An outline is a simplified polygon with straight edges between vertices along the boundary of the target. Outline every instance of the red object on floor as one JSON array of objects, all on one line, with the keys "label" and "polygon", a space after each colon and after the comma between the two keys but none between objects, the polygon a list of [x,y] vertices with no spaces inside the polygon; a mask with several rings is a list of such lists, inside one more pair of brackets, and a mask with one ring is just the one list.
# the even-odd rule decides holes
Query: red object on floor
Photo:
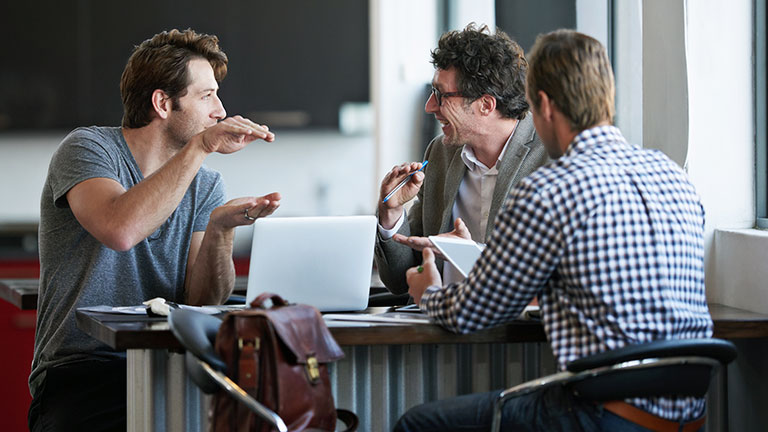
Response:
[{"label": "red object on floor", "polygon": [[0,300],[0,340],[3,346],[3,353],[0,357],[0,380],[4,389],[0,392],[0,429],[7,432],[27,431],[27,414],[31,400],[28,385],[28,379],[31,369],[33,354],[36,311],[23,311],[11,304]]},{"label": "red object on floor", "polygon": [[[8,432],[17,432],[28,431],[27,422],[27,415],[31,399],[28,386],[28,379],[31,369],[33,354],[36,317],[36,311],[23,311],[11,304],[0,300],[0,341],[3,353],[0,357],[0,379],[3,389],[0,393],[0,430]],[[2,259],[0,263],[0,278],[6,279],[21,278],[39,278],[39,263],[37,259]]]}]

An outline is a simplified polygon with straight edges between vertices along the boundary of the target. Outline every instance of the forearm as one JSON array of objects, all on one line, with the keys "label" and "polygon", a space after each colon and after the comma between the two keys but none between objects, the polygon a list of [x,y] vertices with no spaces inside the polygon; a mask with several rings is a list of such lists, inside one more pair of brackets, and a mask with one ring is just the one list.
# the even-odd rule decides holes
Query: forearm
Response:
[{"label": "forearm", "polygon": [[405,275],[407,269],[418,264],[416,260],[416,253],[409,247],[398,243],[391,239],[384,240],[378,235],[375,253],[375,260],[380,278],[391,293],[398,294],[402,294],[408,291]]},{"label": "forearm", "polygon": [[105,211],[111,227],[110,231],[119,234],[125,247],[129,248],[149,236],[166,221],[178,206],[198,171],[207,153],[203,151],[192,141],[155,172],[124,193],[114,198]]},{"label": "forearm", "polygon": [[234,233],[234,229],[227,229],[215,227],[210,222],[201,243],[200,249],[191,267],[187,273],[187,279],[185,285],[188,304],[196,305],[209,304],[221,304],[230,296],[234,286],[235,272],[232,257]]}]

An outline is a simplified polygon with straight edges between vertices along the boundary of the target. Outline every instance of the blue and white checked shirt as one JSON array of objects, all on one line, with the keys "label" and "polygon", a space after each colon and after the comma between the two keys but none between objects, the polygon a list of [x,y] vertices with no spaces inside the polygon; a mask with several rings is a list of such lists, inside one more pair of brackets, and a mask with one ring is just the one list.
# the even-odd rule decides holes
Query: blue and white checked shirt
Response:
[{"label": "blue and white checked shirt", "polygon": [[[712,323],[705,298],[703,233],[704,212],[698,196],[684,172],[661,152],[642,149],[627,143],[618,129],[611,125],[586,130],[577,135],[563,156],[533,173],[512,190],[496,219],[494,231],[483,254],[466,280],[444,287],[429,287],[422,298],[421,308],[443,326],[457,333],[467,333],[513,321],[534,297],[539,296],[544,327],[561,370],[571,360],[628,345],[663,339],[711,337]],[[703,413],[703,399],[632,399],[633,404],[661,417],[692,419]]]}]

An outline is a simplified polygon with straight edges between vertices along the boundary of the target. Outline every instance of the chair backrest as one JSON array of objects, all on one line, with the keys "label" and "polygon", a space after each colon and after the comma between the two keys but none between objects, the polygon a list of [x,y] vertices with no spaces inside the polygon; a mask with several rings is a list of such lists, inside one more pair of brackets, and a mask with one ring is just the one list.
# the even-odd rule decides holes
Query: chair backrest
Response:
[{"label": "chair backrest", "polygon": [[730,363],[736,356],[736,350],[732,342],[716,339],[688,339],[686,340],[664,340],[643,344],[629,346],[574,361],[567,365],[567,370],[575,375],[568,380],[568,386],[582,397],[595,401],[618,400],[634,397],[673,396],[686,396],[703,397],[708,389],[711,378],[720,366]]}]

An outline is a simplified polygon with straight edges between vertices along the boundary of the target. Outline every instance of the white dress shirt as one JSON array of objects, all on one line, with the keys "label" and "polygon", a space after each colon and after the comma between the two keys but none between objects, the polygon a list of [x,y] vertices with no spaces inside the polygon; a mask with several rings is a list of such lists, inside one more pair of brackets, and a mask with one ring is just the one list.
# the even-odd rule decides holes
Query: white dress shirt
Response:
[{"label": "white dress shirt", "polygon": [[[466,145],[462,148],[461,157],[467,169],[461,182],[452,209],[452,221],[459,217],[463,220],[470,232],[473,240],[483,244],[494,190],[498,176],[498,164],[501,160],[514,134],[513,130],[498,157],[495,165],[489,168],[477,159],[472,149]],[[446,261],[443,266],[442,279],[444,284],[459,282],[464,279],[460,272]],[[388,239],[396,234],[406,219],[405,210],[392,229],[385,229],[379,224],[378,229],[382,239]],[[452,224],[449,231],[453,230]]]}]

